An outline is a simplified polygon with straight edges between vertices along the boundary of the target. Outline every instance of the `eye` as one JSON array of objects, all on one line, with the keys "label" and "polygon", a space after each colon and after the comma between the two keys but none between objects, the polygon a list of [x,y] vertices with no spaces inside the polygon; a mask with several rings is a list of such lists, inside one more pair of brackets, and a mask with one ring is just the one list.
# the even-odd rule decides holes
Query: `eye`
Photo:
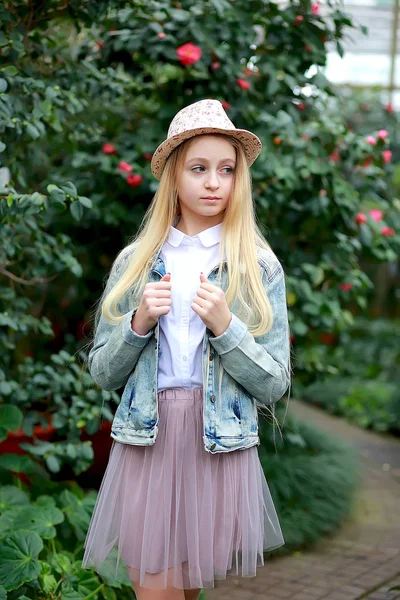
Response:
[{"label": "eye", "polygon": [[198,166],[194,167],[190,170],[195,171],[197,169],[204,169],[204,167],[202,166]]},{"label": "eye", "polygon": [[233,172],[233,168],[231,167],[224,167],[223,170],[228,170],[229,173],[228,174],[234,173]]}]

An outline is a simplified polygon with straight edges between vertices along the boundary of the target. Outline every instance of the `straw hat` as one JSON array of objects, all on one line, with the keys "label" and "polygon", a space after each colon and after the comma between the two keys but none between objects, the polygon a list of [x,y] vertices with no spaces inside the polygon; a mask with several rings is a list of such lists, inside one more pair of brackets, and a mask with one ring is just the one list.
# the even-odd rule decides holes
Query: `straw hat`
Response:
[{"label": "straw hat", "polygon": [[236,128],[228,117],[220,101],[213,99],[206,99],[191,104],[178,112],[171,122],[166,140],[159,145],[153,155],[151,163],[151,170],[156,179],[160,179],[167,159],[174,149],[184,141],[197,135],[217,133],[228,134],[236,138],[242,143],[249,167],[253,163],[261,152],[262,144],[259,138],[249,131]]}]

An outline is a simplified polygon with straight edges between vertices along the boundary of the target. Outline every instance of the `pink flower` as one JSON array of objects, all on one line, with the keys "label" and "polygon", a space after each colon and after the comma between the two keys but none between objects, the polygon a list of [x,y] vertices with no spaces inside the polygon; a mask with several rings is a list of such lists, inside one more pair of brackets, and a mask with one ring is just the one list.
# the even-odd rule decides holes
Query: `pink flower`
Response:
[{"label": "pink flower", "polygon": [[316,2],[311,4],[311,8],[312,14],[317,15],[319,14],[320,4],[319,2]]},{"label": "pink flower", "polygon": [[303,111],[307,108],[306,107],[305,103],[301,102],[298,105],[297,103],[297,108],[299,111]]},{"label": "pink flower", "polygon": [[382,211],[381,211],[378,209],[371,209],[369,212],[370,215],[373,220],[377,222],[381,221],[383,217]]},{"label": "pink flower", "polygon": [[365,214],[363,213],[357,213],[356,217],[355,218],[355,222],[358,224],[366,223],[367,222],[367,218]]},{"label": "pink flower", "polygon": [[176,53],[181,64],[188,66],[193,64],[199,61],[202,55],[202,51],[200,47],[197,46],[191,42],[190,42],[181,46],[176,49]]},{"label": "pink flower", "polygon": [[164,39],[166,36],[165,32],[159,32],[157,35],[158,38],[160,39]]},{"label": "pink flower", "polygon": [[220,66],[220,62],[216,61],[215,61],[211,63],[211,67],[213,71],[217,70],[219,69],[221,65]]},{"label": "pink flower", "polygon": [[349,291],[354,286],[350,283],[341,283],[343,284],[339,284],[339,288],[344,291]]},{"label": "pink flower", "polygon": [[118,164],[119,168],[122,172],[130,173],[132,170],[132,166],[127,163],[128,162],[122,161]]},{"label": "pink flower", "polygon": [[327,195],[327,191],[324,189],[320,189],[319,193],[320,197],[325,197]]},{"label": "pink flower", "polygon": [[102,149],[103,153],[108,154],[112,154],[116,153],[116,149],[114,145],[110,143],[105,143],[104,145],[103,143]]},{"label": "pink flower", "polygon": [[374,146],[374,144],[375,146],[377,142],[375,138],[376,137],[369,135],[371,136],[367,136],[366,140],[369,144]]},{"label": "pink flower", "polygon": [[304,17],[301,15],[297,15],[293,22],[292,21],[292,26],[297,26],[304,21]]},{"label": "pink flower", "polygon": [[386,164],[390,162],[392,157],[392,151],[390,150],[384,150],[382,153],[383,162]]},{"label": "pink flower", "polygon": [[250,87],[250,83],[247,81],[241,78],[237,78],[237,82],[240,88],[246,90],[248,90]]},{"label": "pink flower", "polygon": [[395,235],[395,231],[393,228],[386,226],[385,226],[381,228],[381,231],[382,235],[387,236],[391,236]]},{"label": "pink flower", "polygon": [[378,135],[377,133],[379,139],[384,140],[389,134],[387,130],[382,129],[378,131]]},{"label": "pink flower", "polygon": [[143,177],[141,175],[137,175],[131,174],[127,177],[127,183],[132,187],[136,187],[140,185],[142,181]]}]

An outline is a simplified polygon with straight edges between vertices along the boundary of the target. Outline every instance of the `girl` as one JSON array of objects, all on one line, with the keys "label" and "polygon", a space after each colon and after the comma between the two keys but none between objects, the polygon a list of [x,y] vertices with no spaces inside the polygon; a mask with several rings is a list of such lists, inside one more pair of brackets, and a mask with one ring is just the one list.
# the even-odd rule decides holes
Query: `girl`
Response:
[{"label": "girl", "polygon": [[230,574],[253,578],[257,566],[264,565],[263,552],[285,544],[269,490],[258,456],[258,411],[274,405],[286,391],[290,382],[289,338],[284,275],[281,264],[260,233],[255,221],[249,168],[261,151],[261,141],[251,132],[235,128],[218,100],[206,99],[178,111],[170,126],[167,139],[155,151],[150,168],[160,183],[137,237],[117,256],[96,314],[94,345],[89,354],[89,368],[94,381],[107,391],[125,387],[112,424],[113,446],[88,530],[82,566],[112,571],[121,581],[126,568],[138,600],[196,600],[202,588],[214,588],[216,579],[224,579]]}]

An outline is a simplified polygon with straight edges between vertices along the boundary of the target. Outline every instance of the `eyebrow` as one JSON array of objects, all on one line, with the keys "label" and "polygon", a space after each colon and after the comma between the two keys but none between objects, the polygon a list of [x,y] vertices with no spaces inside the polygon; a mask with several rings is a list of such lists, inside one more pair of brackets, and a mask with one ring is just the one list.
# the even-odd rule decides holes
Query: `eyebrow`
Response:
[{"label": "eyebrow", "polygon": [[[196,161],[209,162],[207,158],[203,157],[195,157],[188,160],[187,163],[189,163],[193,161]],[[226,157],[228,158],[224,158],[219,161],[219,164],[223,162],[232,161],[230,162],[235,162],[235,160],[234,158]]]}]

